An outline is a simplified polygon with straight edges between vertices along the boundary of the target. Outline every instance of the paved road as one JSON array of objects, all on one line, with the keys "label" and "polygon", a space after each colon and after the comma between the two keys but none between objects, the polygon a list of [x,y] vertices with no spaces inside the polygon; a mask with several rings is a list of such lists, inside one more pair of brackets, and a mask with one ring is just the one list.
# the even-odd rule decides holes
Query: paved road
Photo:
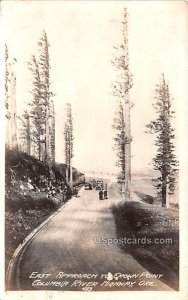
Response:
[{"label": "paved road", "polygon": [[[172,290],[158,279],[152,279],[146,278],[146,274],[147,270],[134,260],[132,256],[123,252],[118,245],[114,244],[109,245],[96,243],[95,239],[102,236],[114,239],[116,235],[114,219],[110,208],[113,203],[112,199],[101,201],[98,200],[98,192],[93,190],[92,191],[81,189],[79,198],[72,198],[68,203],[52,220],[34,239],[30,244],[24,254],[22,259],[20,271],[20,285],[19,289],[26,290],[80,290],[84,289],[101,290]],[[69,274],[95,274],[90,276],[84,275],[91,278],[74,278],[63,276],[63,272]],[[117,273],[128,274],[137,274],[135,278],[128,278],[128,275],[124,275],[125,278],[111,280],[113,275]],[[143,285],[146,282],[153,282],[151,286],[138,285],[141,280]],[[109,273],[108,279],[103,276]],[[52,274],[40,276],[39,274]],[[114,285],[120,285],[116,288]],[[58,275],[60,271],[62,275]]]}]

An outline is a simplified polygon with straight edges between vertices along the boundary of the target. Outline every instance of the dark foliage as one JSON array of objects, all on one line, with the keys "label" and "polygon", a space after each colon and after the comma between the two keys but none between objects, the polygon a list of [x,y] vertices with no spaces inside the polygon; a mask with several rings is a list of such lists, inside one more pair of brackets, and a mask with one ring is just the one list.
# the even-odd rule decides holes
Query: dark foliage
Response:
[{"label": "dark foliage", "polygon": [[166,206],[167,193],[171,195],[174,193],[175,188],[178,162],[175,155],[175,147],[173,143],[175,136],[174,131],[176,130],[172,127],[171,123],[174,113],[171,102],[168,84],[167,84],[163,74],[162,78],[162,82],[157,86],[154,107],[157,115],[156,119],[147,124],[148,133],[154,133],[156,137],[155,140],[155,145],[157,148],[156,154],[153,160],[153,166],[155,171],[156,169],[159,173],[159,176],[153,180],[158,191],[158,196],[162,203],[162,206]]}]

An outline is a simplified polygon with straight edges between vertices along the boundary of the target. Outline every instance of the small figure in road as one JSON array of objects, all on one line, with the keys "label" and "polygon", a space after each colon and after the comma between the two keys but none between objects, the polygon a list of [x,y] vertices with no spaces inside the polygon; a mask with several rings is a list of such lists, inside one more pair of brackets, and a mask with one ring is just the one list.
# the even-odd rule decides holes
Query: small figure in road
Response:
[{"label": "small figure in road", "polygon": [[64,201],[66,201],[67,200],[69,195],[68,194],[68,190],[66,185],[64,188]]},{"label": "small figure in road", "polygon": [[99,200],[103,200],[103,191],[101,189],[99,192]]},{"label": "small figure in road", "polygon": [[106,188],[104,191],[104,199],[108,199],[107,192]]},{"label": "small figure in road", "polygon": [[78,195],[78,190],[77,186],[74,190],[75,197],[79,196]]}]

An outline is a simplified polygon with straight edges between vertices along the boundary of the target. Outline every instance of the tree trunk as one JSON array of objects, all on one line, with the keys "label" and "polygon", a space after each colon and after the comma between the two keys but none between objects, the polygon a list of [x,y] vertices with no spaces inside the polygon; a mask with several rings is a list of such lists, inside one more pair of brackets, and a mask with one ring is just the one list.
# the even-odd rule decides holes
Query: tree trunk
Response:
[{"label": "tree trunk", "polygon": [[49,104],[47,100],[46,109],[46,122],[45,126],[46,130],[45,135],[45,161],[49,163],[49,158],[50,160],[49,155],[50,139],[49,124]]},{"label": "tree trunk", "polygon": [[42,160],[42,153],[41,140],[41,135],[39,135],[38,146],[38,157],[41,162]]},{"label": "tree trunk", "polygon": [[40,160],[44,162],[45,160],[45,134],[40,134],[39,145],[40,159]]},{"label": "tree trunk", "polygon": [[31,137],[30,128],[30,118],[28,114],[27,123],[27,154],[30,155],[31,153],[31,142],[30,135]]},{"label": "tree trunk", "polygon": [[[130,87],[126,86],[125,99],[124,98],[125,104],[125,200],[130,200],[131,198],[131,132],[130,111],[130,105],[129,88]],[[130,79],[129,70],[129,59],[128,42],[128,38],[127,17],[127,12],[125,8],[124,10],[124,23],[123,21],[124,27],[124,36],[125,66],[128,66],[127,67],[124,71],[125,81],[127,85],[129,84],[128,79],[129,77]]]},{"label": "tree trunk", "polygon": [[167,180],[166,176],[164,173],[162,176],[162,207],[166,207],[166,203],[167,193],[167,182],[166,184]]},{"label": "tree trunk", "polygon": [[68,184],[69,180],[69,167],[70,166],[66,165],[66,181]]},{"label": "tree trunk", "polygon": [[71,140],[70,143],[70,171],[69,176],[70,174],[69,182],[71,190],[72,190],[73,186],[73,181],[72,174],[73,176],[72,171],[72,157],[71,152],[72,154],[71,145]]},{"label": "tree trunk", "polygon": [[12,71],[11,78],[11,94],[10,98],[11,106],[11,130],[10,134],[11,142],[11,148],[13,149],[17,149],[17,130],[16,107],[16,77],[14,73]]},{"label": "tree trunk", "polygon": [[6,121],[5,119],[6,124],[6,128],[5,135],[6,133],[5,139],[6,147],[9,148],[10,146],[10,111],[9,94],[9,78],[8,61],[8,49],[6,44],[5,46],[5,111]]},{"label": "tree trunk", "polygon": [[51,152],[52,162],[55,163],[55,116],[54,105],[52,101],[52,118],[51,133]]},{"label": "tree trunk", "polygon": [[131,198],[131,142],[130,123],[130,103],[129,94],[126,94],[125,105],[125,145],[125,185],[125,200],[130,200]]},{"label": "tree trunk", "polygon": [[10,118],[8,117],[7,116],[5,122],[6,120],[6,129],[5,133],[6,135],[5,139],[6,143],[6,146],[9,150],[10,144],[10,139],[9,135],[10,129]]}]

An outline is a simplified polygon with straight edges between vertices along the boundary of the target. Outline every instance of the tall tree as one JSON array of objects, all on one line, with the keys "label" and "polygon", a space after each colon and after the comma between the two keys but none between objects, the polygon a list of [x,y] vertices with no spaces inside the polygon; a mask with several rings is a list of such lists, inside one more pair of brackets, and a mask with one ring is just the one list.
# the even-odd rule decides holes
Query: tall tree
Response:
[{"label": "tall tree", "polygon": [[10,63],[8,48],[6,44],[5,45],[5,107],[6,127],[6,147],[13,149],[17,149],[18,148],[17,129],[17,119],[16,98],[16,80],[15,67],[15,63],[17,62],[16,58],[11,59]]},{"label": "tall tree", "polygon": [[32,134],[31,139],[33,143],[37,146],[37,151],[39,160],[44,160],[43,146],[45,142],[45,123],[46,119],[45,110],[45,103],[46,103],[44,95],[39,66],[39,65],[35,56],[33,55],[30,62],[28,62],[29,68],[32,73],[33,77],[33,87],[31,91],[32,97],[33,95],[31,102],[29,103],[30,105],[30,116],[32,123]]},{"label": "tall tree", "polygon": [[10,113],[9,96],[9,65],[8,61],[9,57],[8,48],[6,44],[5,45],[5,108],[6,126],[6,147],[9,147],[10,145]]},{"label": "tall tree", "polygon": [[67,166],[67,179],[72,189],[72,159],[74,155],[73,152],[73,123],[72,112],[72,108],[70,103],[67,103],[66,106],[66,119],[64,127],[64,131],[65,149],[65,162]]},{"label": "tall tree", "polygon": [[52,100],[53,94],[50,89],[50,70],[49,51],[49,47],[50,45],[48,41],[47,35],[45,31],[44,30],[42,36],[40,39],[38,43],[40,53],[39,58],[40,78],[43,90],[43,96],[45,100],[45,160],[50,163],[51,160],[50,155],[50,146],[51,142],[50,135],[50,123],[49,121],[51,116],[50,105]]},{"label": "tall tree", "polygon": [[164,75],[162,75],[162,80],[156,89],[155,96],[155,102],[153,105],[155,109],[157,115],[156,119],[152,121],[146,125],[148,133],[154,133],[156,137],[155,144],[157,148],[157,152],[153,160],[153,166],[155,171],[156,169],[159,173],[159,175],[155,180],[154,178],[155,185],[158,191],[158,196],[162,203],[162,206],[166,206],[167,198],[167,193],[172,194],[174,193],[175,187],[178,162],[174,153],[175,149],[173,142],[175,136],[174,132],[175,130],[172,126],[171,121],[174,116],[174,112],[172,109],[172,102],[170,96],[169,89],[168,85],[165,80]]},{"label": "tall tree", "polygon": [[[114,95],[120,99],[120,105],[119,118],[118,123],[116,119],[117,125],[115,124],[114,128],[117,129],[117,136],[115,141],[119,143],[118,152],[118,161],[121,162],[120,166],[121,170],[120,171],[122,175],[122,195],[125,200],[130,200],[131,196],[131,140],[132,142],[131,134],[130,113],[131,105],[130,101],[129,92],[132,86],[132,77],[129,71],[129,63],[128,40],[127,13],[127,9],[123,10],[122,33],[122,37],[123,37],[121,45],[118,47],[113,47],[118,51],[112,63],[114,64],[116,68],[119,72],[119,79],[114,84]],[[119,131],[121,132],[121,138],[120,140]],[[119,129],[120,124],[123,128]],[[125,115],[122,118],[122,113]],[[121,160],[124,159],[124,162]]]},{"label": "tall tree", "polygon": [[65,121],[64,130],[64,152],[66,168],[66,181],[69,182],[70,174],[70,143],[69,132],[69,128],[66,122]]},{"label": "tall tree", "polygon": [[120,169],[120,178],[121,180],[124,179],[125,169],[125,126],[125,117],[124,108],[122,102],[123,101],[119,101],[118,110],[116,111],[116,115],[114,118],[113,128],[116,132],[114,139],[115,142],[114,149],[116,152],[117,156],[117,160],[116,164]]},{"label": "tall tree", "polygon": [[18,61],[14,57],[10,65],[10,105],[10,141],[11,139],[10,145],[12,149],[18,149],[17,129],[17,114],[16,95],[16,77],[14,67],[16,62]]},{"label": "tall tree", "polygon": [[21,122],[20,134],[20,138],[22,142],[21,150],[25,152],[30,155],[31,155],[31,138],[32,138],[31,134],[30,117],[27,110],[23,113],[22,117],[19,118]]},{"label": "tall tree", "polygon": [[31,108],[30,115],[32,123],[32,141],[37,145],[38,151],[38,156],[40,160],[44,160],[50,164],[53,161],[55,161],[55,119],[53,99],[54,94],[50,91],[50,71],[49,50],[49,46],[47,35],[44,30],[42,36],[38,42],[39,50],[39,57],[37,58],[33,55],[31,60],[29,63],[29,67],[32,73],[33,77],[33,88],[31,92],[33,96],[30,106]]},{"label": "tall tree", "polygon": [[51,145],[51,159],[54,164],[55,162],[55,116],[54,105],[52,101],[51,103],[51,120],[50,129]]}]

